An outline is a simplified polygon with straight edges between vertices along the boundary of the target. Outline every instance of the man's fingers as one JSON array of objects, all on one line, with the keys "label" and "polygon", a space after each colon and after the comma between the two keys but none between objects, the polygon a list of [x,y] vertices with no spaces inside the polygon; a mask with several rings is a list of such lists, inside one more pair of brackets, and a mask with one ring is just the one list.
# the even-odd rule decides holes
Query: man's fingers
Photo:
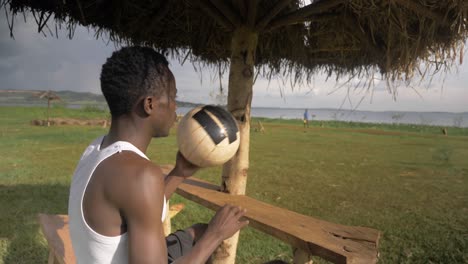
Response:
[{"label": "man's fingers", "polygon": [[247,211],[246,209],[239,206],[229,205],[231,204],[225,204],[222,209],[223,210],[227,211],[227,213],[231,215],[233,217],[237,219],[237,220],[243,217]]},{"label": "man's fingers", "polygon": [[229,204],[225,204],[222,209],[226,210],[231,213],[236,214],[242,209],[238,206],[233,205]]},{"label": "man's fingers", "polygon": [[239,229],[241,229],[248,225],[249,224],[249,220],[245,220],[243,221],[239,221],[239,227],[240,225]]},{"label": "man's fingers", "polygon": [[228,210],[230,211],[232,209],[233,205],[229,204],[225,204],[221,209]]},{"label": "man's fingers", "polygon": [[235,216],[236,216],[243,210],[238,206],[233,206],[232,211]]},{"label": "man's fingers", "polygon": [[235,217],[239,219],[243,216],[244,216],[247,211],[245,208],[238,208],[240,209],[236,212]]}]

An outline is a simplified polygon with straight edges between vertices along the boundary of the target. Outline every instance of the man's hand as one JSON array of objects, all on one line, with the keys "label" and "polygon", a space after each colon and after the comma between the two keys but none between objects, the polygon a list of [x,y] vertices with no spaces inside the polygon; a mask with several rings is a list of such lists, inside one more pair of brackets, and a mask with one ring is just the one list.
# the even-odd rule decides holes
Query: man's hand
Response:
[{"label": "man's hand", "polygon": [[226,205],[219,210],[217,212],[208,225],[207,229],[205,234],[210,235],[214,235],[214,237],[218,238],[220,242],[234,235],[238,231],[249,224],[249,220],[240,220],[244,215],[246,213],[246,209],[243,209],[237,206]]},{"label": "man's hand", "polygon": [[176,162],[174,170],[174,175],[186,178],[190,177],[197,172],[200,168],[189,161],[182,155],[180,151],[178,151],[176,157]]},{"label": "man's hand", "polygon": [[177,259],[175,263],[180,264],[197,264],[206,263],[209,258],[220,244],[224,240],[230,237],[249,223],[247,220],[240,221],[246,212],[246,210],[236,206],[226,205],[219,210],[217,212],[210,222],[202,237],[197,241],[191,251],[187,254]]},{"label": "man's hand", "polygon": [[166,176],[165,181],[165,193],[166,199],[169,199],[177,188],[186,178],[191,177],[194,173],[200,169],[199,167],[195,165],[190,162],[182,155],[180,151],[177,151],[176,162],[174,169]]}]

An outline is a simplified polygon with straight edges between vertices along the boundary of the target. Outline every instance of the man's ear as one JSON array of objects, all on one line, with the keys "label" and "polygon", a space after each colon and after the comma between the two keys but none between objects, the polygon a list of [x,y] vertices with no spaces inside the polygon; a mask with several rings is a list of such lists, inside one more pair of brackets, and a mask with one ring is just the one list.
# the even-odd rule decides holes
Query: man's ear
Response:
[{"label": "man's ear", "polygon": [[144,112],[148,115],[150,115],[156,108],[157,99],[156,101],[155,98],[151,96],[147,96],[143,98],[143,102],[142,103]]}]

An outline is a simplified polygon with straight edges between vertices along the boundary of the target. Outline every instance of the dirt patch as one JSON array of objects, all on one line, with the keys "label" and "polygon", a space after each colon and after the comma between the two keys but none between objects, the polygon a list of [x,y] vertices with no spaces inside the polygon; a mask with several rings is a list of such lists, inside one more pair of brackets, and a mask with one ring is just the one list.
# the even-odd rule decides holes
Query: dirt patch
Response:
[{"label": "dirt patch", "polygon": [[110,121],[105,119],[88,119],[86,120],[82,119],[60,118],[51,118],[48,123],[47,120],[42,120],[36,119],[31,121],[31,125],[40,126],[56,126],[67,125],[86,126],[97,126],[106,127],[110,125]]}]

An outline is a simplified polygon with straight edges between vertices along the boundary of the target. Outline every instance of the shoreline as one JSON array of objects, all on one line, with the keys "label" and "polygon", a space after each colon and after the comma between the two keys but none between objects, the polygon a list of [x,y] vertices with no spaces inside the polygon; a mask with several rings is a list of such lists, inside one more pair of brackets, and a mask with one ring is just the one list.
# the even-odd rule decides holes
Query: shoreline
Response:
[{"label": "shoreline", "polygon": [[[371,125],[382,125],[387,126],[391,125],[400,126],[417,126],[463,128],[468,128],[468,112],[457,113],[445,112],[406,112],[402,111],[396,112],[377,112],[371,111],[323,109],[308,109],[312,117],[308,122],[338,122]],[[267,119],[290,122],[294,122],[302,119],[303,109],[277,108],[260,108],[252,107],[251,118],[258,119]],[[65,109],[81,111],[85,112],[108,113],[107,106],[89,103],[90,104],[70,104],[66,105],[60,104],[53,104],[51,108],[52,113],[57,109]],[[0,103],[0,108],[28,108],[47,109],[47,105],[31,104],[6,104]],[[184,115],[193,108],[191,107],[181,106],[177,108],[177,115]]]}]

